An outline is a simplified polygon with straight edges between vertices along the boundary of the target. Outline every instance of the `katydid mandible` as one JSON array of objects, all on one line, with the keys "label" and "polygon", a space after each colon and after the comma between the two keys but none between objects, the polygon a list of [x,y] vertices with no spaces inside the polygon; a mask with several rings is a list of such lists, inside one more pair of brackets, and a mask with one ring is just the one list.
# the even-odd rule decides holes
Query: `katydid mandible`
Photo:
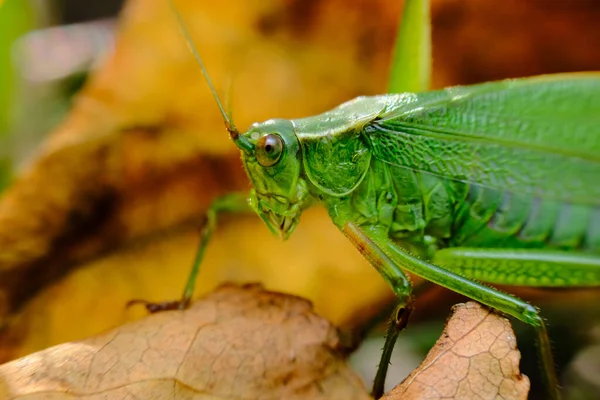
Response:
[{"label": "katydid mandible", "polygon": [[[303,210],[314,201],[323,204],[337,227],[375,267],[399,298],[397,323],[401,329],[412,309],[411,284],[404,270],[452,290],[527,323],[536,329],[543,370],[552,399],[560,396],[546,325],[537,308],[515,297],[479,283],[552,287],[581,287],[600,286],[600,92],[600,73],[561,74],[456,87],[428,92],[359,97],[318,116],[292,120],[275,119],[252,125],[246,133],[240,133],[224,110],[180,15],[174,9],[186,39],[197,59],[222,114],[231,139],[240,150],[251,184],[250,205],[272,232],[286,239],[292,233]],[[247,204],[237,195],[217,200],[209,211],[198,254],[180,306],[187,306],[192,295],[198,268],[220,211],[244,210]],[[387,364],[383,360],[375,384],[374,395],[380,395]],[[427,1],[407,1],[407,7],[421,7],[420,12],[428,9]],[[389,353],[393,341],[385,345]]]}]

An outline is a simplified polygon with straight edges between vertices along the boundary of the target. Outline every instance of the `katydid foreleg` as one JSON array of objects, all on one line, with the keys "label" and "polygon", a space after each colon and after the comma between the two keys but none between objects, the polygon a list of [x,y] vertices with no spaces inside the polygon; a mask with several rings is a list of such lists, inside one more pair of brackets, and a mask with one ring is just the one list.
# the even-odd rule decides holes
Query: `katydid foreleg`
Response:
[{"label": "katydid foreleg", "polygon": [[222,213],[251,213],[252,211],[248,203],[248,193],[232,193],[217,198],[213,201],[206,214],[206,221],[202,231],[199,246],[181,299],[179,303],[179,309],[185,309],[188,305],[194,293],[195,284],[204,255],[208,244],[216,227],[218,215]]}]

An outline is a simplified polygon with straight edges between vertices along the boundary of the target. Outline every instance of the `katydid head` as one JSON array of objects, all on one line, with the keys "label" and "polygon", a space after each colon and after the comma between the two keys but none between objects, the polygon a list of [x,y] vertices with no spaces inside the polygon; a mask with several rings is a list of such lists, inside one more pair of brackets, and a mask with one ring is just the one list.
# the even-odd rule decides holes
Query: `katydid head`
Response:
[{"label": "katydid head", "polygon": [[242,152],[242,159],[254,188],[251,192],[250,202],[252,207],[265,222],[273,233],[287,239],[296,226],[304,204],[308,197],[308,189],[305,181],[300,178],[301,162],[299,156],[300,147],[291,121],[283,120],[272,120],[259,124],[254,124],[245,134],[240,134],[232,120],[225,111],[222,105],[202,60],[181,17],[175,6],[171,0],[170,4],[188,44],[198,63],[222,115],[224,120],[225,126],[232,140]]},{"label": "katydid head", "polygon": [[309,196],[306,182],[300,176],[301,167],[300,152],[300,146],[291,121],[287,120],[277,119],[254,125],[242,136],[252,145],[254,149],[242,152],[242,159],[253,186],[251,193],[250,203],[252,207],[263,220],[274,234],[279,234],[282,238],[287,239],[297,225],[303,207]]}]

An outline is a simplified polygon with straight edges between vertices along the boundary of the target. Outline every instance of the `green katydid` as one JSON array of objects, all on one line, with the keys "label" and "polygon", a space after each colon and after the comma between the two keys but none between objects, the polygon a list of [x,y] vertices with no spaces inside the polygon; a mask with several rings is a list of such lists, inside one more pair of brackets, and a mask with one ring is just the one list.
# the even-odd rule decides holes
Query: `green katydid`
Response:
[{"label": "green katydid", "polygon": [[[464,295],[533,326],[537,332],[539,350],[551,398],[560,398],[547,329],[537,308],[517,298],[479,283],[556,287],[600,286],[600,153],[600,73],[565,74],[504,81],[426,92],[429,75],[429,16],[427,0],[406,1],[403,29],[414,29],[413,42],[405,40],[407,32],[402,30],[393,70],[392,93],[408,89],[419,92],[360,97],[318,116],[292,120],[275,119],[252,125],[246,133],[240,133],[225,112],[181,18],[175,9],[178,20],[222,113],[230,137],[239,149],[252,186],[250,205],[272,232],[287,239],[298,223],[303,209],[315,202],[323,203],[334,223],[389,283],[400,302],[395,324],[402,329],[412,308],[411,285],[403,270]],[[154,305],[154,309],[186,306],[191,298],[198,269],[219,212],[247,209],[246,199],[236,194],[217,200],[209,210],[202,241],[181,302]],[[395,334],[386,344],[373,394],[380,395],[388,359]]]}]

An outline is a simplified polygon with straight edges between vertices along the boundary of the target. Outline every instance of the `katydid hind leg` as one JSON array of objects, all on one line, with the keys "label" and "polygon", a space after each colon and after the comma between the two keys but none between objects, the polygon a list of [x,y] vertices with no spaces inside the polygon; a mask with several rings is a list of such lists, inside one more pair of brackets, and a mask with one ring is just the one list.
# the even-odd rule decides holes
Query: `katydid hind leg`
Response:
[{"label": "katydid hind leg", "polygon": [[206,213],[206,219],[201,231],[199,244],[196,253],[181,299],[173,301],[169,301],[158,303],[153,303],[140,300],[129,301],[129,305],[141,303],[144,304],[148,311],[152,313],[170,310],[181,310],[187,308],[190,303],[194,293],[196,281],[200,270],[200,266],[204,257],[207,247],[217,226],[217,221],[219,214],[226,213],[253,213],[248,203],[248,193],[232,193],[216,198],[209,207]]},{"label": "katydid hind leg", "polygon": [[[373,244],[381,251],[388,255],[393,264],[392,270],[398,269],[398,266],[416,275],[461,294],[506,314],[514,317],[534,327],[536,331],[538,348],[543,369],[542,373],[547,386],[550,399],[560,399],[560,395],[551,346],[546,326],[537,308],[522,300],[493,288],[484,285],[454,273],[439,266],[420,259],[410,254],[401,248],[389,238],[385,230],[375,226],[358,227],[351,223],[346,223],[344,230],[349,231],[358,230],[368,237]],[[381,274],[385,277],[390,271],[386,270]],[[379,268],[389,268],[385,265]]]},{"label": "katydid hind leg", "polygon": [[[510,285],[522,285],[542,287],[600,287],[600,257],[593,254],[540,249],[504,249],[462,248],[458,247],[443,249],[437,252],[434,257],[434,262],[447,269],[467,277],[490,283]],[[542,353],[551,346],[544,326],[538,332],[538,344]],[[550,368],[549,361],[543,367]]]},{"label": "katydid hind leg", "polygon": [[433,263],[466,277],[489,283],[509,285],[537,287],[600,287],[600,256],[594,254],[562,251],[542,249],[503,249],[469,248],[456,247],[439,250],[434,254]]},{"label": "katydid hind leg", "polygon": [[359,227],[353,224],[347,224],[343,230],[344,233],[363,255],[377,270],[384,278],[392,288],[398,299],[398,303],[392,315],[386,337],[382,353],[373,384],[372,393],[373,397],[380,398],[383,394],[385,385],[385,381],[393,350],[395,344],[399,334],[406,326],[413,308],[412,286],[408,277]]}]

